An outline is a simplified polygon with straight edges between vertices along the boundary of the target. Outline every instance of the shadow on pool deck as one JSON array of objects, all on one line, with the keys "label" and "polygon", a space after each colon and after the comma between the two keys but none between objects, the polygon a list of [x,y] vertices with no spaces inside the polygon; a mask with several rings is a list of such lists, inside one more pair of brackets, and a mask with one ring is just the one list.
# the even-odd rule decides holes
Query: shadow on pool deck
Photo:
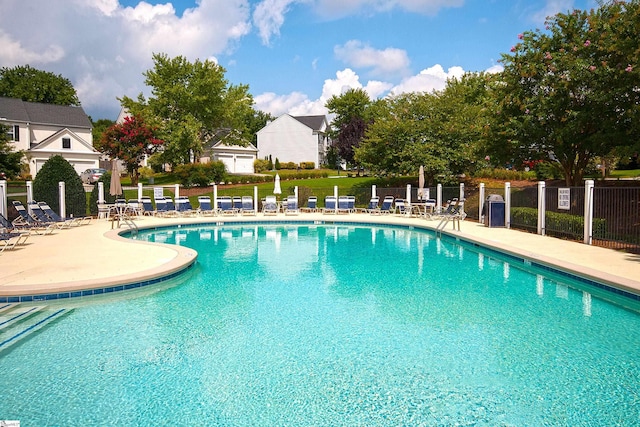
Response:
[{"label": "shadow on pool deck", "polygon": [[[112,230],[110,221],[94,219],[91,224],[58,231],[52,235],[32,235],[24,246],[0,254],[0,296],[44,294],[125,284],[161,277],[184,268],[195,261],[198,253],[185,247],[142,242],[126,239],[118,235],[123,229]],[[477,223],[463,220],[460,232],[447,228],[445,234],[563,270],[632,292],[640,295],[640,256],[564,240],[501,228],[489,228]],[[437,221],[388,215],[374,216],[366,214],[328,215],[303,213],[296,216],[271,216],[239,217],[145,218],[135,221],[139,228],[175,225],[182,223],[216,223],[226,221],[266,222],[271,221],[327,221],[376,223],[431,228],[435,228]]]}]

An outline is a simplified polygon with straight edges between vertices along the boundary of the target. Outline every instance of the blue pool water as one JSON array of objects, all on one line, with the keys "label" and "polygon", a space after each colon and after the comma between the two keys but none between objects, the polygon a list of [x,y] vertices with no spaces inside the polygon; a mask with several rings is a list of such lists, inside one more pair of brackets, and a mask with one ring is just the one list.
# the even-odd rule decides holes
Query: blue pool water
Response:
[{"label": "blue pool water", "polygon": [[501,256],[415,229],[330,225],[261,225],[185,227],[141,233],[137,239],[186,245],[199,251],[198,264],[183,282],[148,294],[86,299],[69,314],[0,356],[0,419],[19,419],[23,426],[154,425],[189,426],[631,426],[640,421],[640,316],[631,302],[610,303],[596,296],[602,292],[552,272],[528,271],[507,263]]}]

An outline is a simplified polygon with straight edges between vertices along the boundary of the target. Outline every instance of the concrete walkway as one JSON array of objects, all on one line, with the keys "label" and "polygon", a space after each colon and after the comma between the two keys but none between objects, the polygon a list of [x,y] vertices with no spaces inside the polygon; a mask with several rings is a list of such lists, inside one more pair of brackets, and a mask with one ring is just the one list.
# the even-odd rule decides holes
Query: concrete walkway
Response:
[{"label": "concrete walkway", "polygon": [[[178,271],[195,262],[198,253],[190,249],[175,245],[156,244],[125,239],[118,235],[123,229],[111,230],[112,222],[94,219],[91,224],[57,231],[52,235],[32,235],[24,245],[0,254],[0,296],[33,295],[66,292],[126,284],[157,278]],[[640,256],[524,232],[499,228],[488,228],[470,221],[462,221],[460,231],[453,231],[450,225],[444,233],[460,239],[485,246],[545,265],[571,272],[640,295]],[[135,222],[140,228],[188,223],[207,223],[227,221],[329,221],[381,223],[429,228],[435,228],[437,221],[387,215],[381,217],[367,214],[327,215],[302,213],[296,216],[286,216],[282,214],[275,216],[233,217],[159,218],[146,217]]]}]

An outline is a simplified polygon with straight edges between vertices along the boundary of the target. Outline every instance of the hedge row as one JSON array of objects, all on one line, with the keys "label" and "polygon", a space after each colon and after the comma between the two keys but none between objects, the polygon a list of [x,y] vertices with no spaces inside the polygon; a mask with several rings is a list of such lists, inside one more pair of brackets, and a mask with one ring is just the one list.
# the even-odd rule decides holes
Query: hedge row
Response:
[{"label": "hedge row", "polygon": [[[547,211],[545,217],[545,226],[546,230],[574,234],[582,234],[584,229],[584,216]],[[537,208],[519,207],[512,207],[510,212],[511,216],[511,223],[533,228],[537,228],[538,212]],[[606,220],[602,218],[593,218],[593,238],[604,238],[606,231]]]}]

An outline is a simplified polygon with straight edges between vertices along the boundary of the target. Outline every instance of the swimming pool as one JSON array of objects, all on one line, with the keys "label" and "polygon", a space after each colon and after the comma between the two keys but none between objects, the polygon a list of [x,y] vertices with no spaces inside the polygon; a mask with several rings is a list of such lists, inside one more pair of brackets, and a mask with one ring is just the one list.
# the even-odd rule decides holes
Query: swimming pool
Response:
[{"label": "swimming pool", "polygon": [[428,232],[397,227],[345,225],[248,224],[229,226],[187,226],[139,233],[137,238],[192,246],[200,255],[186,282],[146,295],[83,304],[30,339],[0,355],[0,419],[20,419],[24,425],[151,425],[286,426],[551,425],[633,425],[640,417],[640,317],[632,301],[619,300],[615,305],[596,296],[599,290],[563,275],[510,262],[506,257],[446,238],[437,238]]}]

